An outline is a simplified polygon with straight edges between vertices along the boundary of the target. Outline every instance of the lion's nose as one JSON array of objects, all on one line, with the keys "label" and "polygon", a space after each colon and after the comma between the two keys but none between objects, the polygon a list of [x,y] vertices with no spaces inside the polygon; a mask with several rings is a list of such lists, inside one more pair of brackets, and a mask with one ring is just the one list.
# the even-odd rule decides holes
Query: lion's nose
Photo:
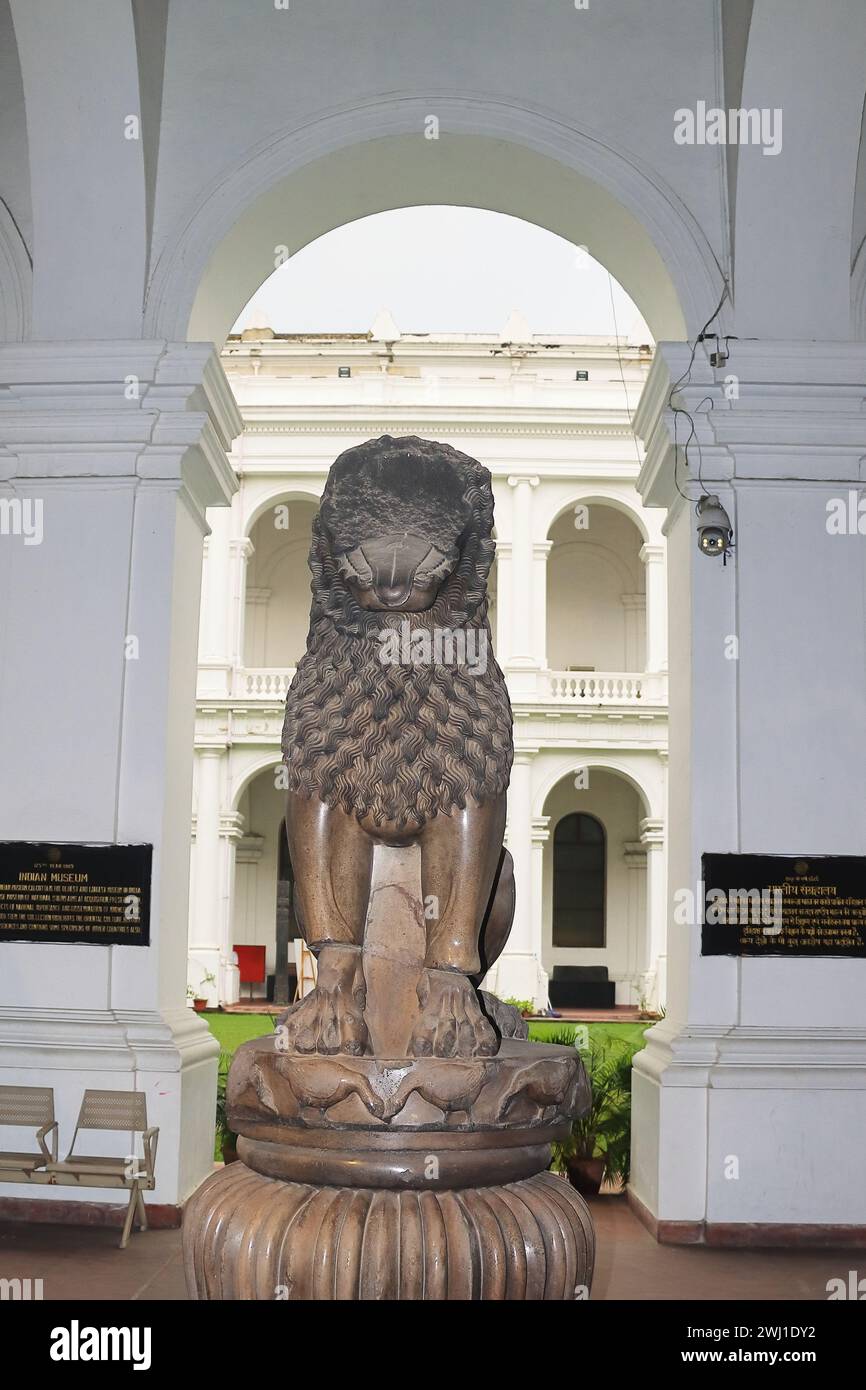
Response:
[{"label": "lion's nose", "polygon": [[381,600],[389,606],[395,606],[406,600],[411,592],[416,572],[421,561],[429,551],[429,543],[416,538],[401,535],[362,542],[361,548],[372,573],[373,585]]},{"label": "lion's nose", "polygon": [[407,581],[401,584],[376,584],[376,591],[383,603],[390,607],[398,607],[410,596],[414,571]]}]

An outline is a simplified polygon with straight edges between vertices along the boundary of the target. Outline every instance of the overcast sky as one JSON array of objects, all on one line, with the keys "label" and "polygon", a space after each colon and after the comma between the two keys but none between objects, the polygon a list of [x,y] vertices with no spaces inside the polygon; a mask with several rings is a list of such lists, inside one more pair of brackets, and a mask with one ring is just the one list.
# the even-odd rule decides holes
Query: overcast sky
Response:
[{"label": "overcast sky", "polygon": [[649,331],[630,298],[601,265],[571,243],[547,231],[507,215],[472,209],[436,206],[407,208],[373,215],[335,229],[297,252],[268,279],[239,316],[233,331],[249,326],[269,326],[278,332],[367,331],[380,308],[389,309],[402,332],[499,332],[513,310],[523,315],[533,333],[613,335],[615,313],[618,332],[636,343],[651,341]]}]

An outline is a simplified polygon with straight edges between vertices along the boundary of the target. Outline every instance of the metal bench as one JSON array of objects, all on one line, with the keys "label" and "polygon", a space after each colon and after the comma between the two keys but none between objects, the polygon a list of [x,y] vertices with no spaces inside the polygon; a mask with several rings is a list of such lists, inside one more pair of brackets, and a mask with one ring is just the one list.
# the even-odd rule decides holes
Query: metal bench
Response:
[{"label": "metal bench", "polygon": [[[36,1170],[42,1170],[46,1164],[57,1160],[58,1127],[54,1117],[54,1098],[52,1088],[1,1085],[0,1090],[0,1126],[18,1127],[33,1130],[39,1146],[39,1152],[0,1151],[0,1181],[15,1182],[27,1182]],[[45,1143],[51,1135],[51,1148]]]},{"label": "metal bench", "polygon": [[[142,1092],[87,1090],[84,1095],[72,1143],[66,1158],[59,1162],[55,1156],[43,1169],[49,1183],[128,1189],[130,1194],[120,1245],[121,1250],[126,1247],[137,1209],[142,1230],[148,1229],[143,1192],[154,1188],[158,1128],[148,1128],[145,1096]],[[73,1154],[80,1130],[141,1133],[143,1156],[109,1157]]]}]

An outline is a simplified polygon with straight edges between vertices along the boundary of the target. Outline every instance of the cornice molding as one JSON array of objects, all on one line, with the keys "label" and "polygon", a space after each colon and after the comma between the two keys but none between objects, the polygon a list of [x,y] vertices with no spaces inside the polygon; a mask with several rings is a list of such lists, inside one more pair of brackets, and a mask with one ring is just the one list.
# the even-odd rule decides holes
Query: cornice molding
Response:
[{"label": "cornice molding", "polygon": [[401,417],[395,413],[376,417],[357,414],[338,420],[301,419],[257,420],[243,414],[243,432],[246,436],[348,434],[392,432],[399,428],[401,432],[423,434],[448,429],[454,433],[507,437],[632,439],[634,433],[628,425],[548,423],[532,420],[515,422],[487,421],[475,413],[472,419],[465,419],[444,413],[439,416],[415,417],[411,416]]},{"label": "cornice molding", "polygon": [[0,478],[76,479],[96,483],[134,480],[175,488],[184,493],[204,527],[204,508],[226,504],[238,487],[238,479],[225,454],[243,423],[213,345],[137,341],[73,342],[0,344],[0,378],[6,387],[0,399],[0,429],[3,441]]},{"label": "cornice molding", "polygon": [[[706,345],[699,346],[690,369],[691,348],[685,343],[659,343],[635,417],[635,432],[645,443],[646,457],[636,484],[645,504],[677,508],[683,503],[676,486],[695,500],[701,488],[730,481],[793,484],[808,482],[858,483],[866,476],[864,417],[866,410],[866,342],[731,341],[728,361],[719,369],[710,366]],[[672,404],[690,412],[696,426],[691,458],[700,461],[701,478],[686,469],[682,446],[687,433],[671,405],[671,387],[687,375],[690,379],[677,387]]]}]

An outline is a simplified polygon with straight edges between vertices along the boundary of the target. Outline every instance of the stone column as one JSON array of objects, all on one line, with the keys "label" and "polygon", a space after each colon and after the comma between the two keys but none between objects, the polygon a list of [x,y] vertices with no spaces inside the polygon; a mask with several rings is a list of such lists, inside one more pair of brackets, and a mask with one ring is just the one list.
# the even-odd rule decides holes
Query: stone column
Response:
[{"label": "stone column", "polygon": [[201,696],[224,697],[230,693],[231,662],[230,541],[231,514],[228,508],[214,509],[208,520],[210,535],[205,539],[199,653],[198,691]]},{"label": "stone column", "polygon": [[[860,1156],[866,1121],[866,959],[702,956],[699,921],[702,853],[866,855],[866,548],[858,519],[863,482],[866,343],[734,341],[724,370],[716,373],[699,347],[688,383],[673,398],[696,419],[703,491],[718,494],[733,523],[735,548],[727,563],[699,552],[693,501],[699,494],[696,447],[690,450],[691,471],[674,453],[670,387],[688,372],[689,345],[660,343],[635,422],[648,452],[638,484],[645,504],[666,507],[670,627],[669,890],[680,909],[695,897],[690,925],[678,925],[670,911],[667,1018],[648,1033],[634,1070],[632,1194],[664,1239],[695,1241],[724,1228],[726,1240],[754,1241],[757,1223],[784,1238],[810,1230],[820,1240],[849,1239],[838,1223],[866,1229],[866,1200]],[[826,1182],[827,1134],[833,1134],[834,1181]]]},{"label": "stone column", "polygon": [[644,849],[647,874],[645,952],[645,968],[652,976],[652,989],[649,999],[654,1008],[666,1003],[666,983],[668,912],[664,825],[660,818],[643,818],[640,823],[640,840]]},{"label": "stone column", "polygon": [[[240,668],[265,666],[266,620],[266,611],[273,591],[268,587],[246,585],[245,593],[245,628],[244,647],[241,652]],[[247,628],[247,624],[252,629],[251,638]],[[248,605],[252,611],[248,615],[246,611]],[[249,660],[246,659],[249,650]]]},{"label": "stone column", "polygon": [[[221,900],[220,825],[227,747],[223,745],[199,746],[196,752],[196,915],[190,925],[189,946],[189,983],[199,996],[206,996],[210,1005],[218,1002]],[[214,983],[202,984],[203,976],[208,973],[215,975]]]},{"label": "stone column", "polygon": [[547,569],[549,555],[554,543],[546,540],[533,542],[533,604],[532,627],[532,652],[540,670],[544,671],[548,668],[547,647]]},{"label": "stone column", "polygon": [[233,922],[235,894],[237,848],[244,835],[244,817],[236,812],[229,812],[220,816],[219,828],[220,842],[219,964],[217,975],[218,1003],[235,1004],[240,996],[239,968],[233,959]]},{"label": "stone column", "polygon": [[496,613],[496,629],[492,634],[495,645],[495,655],[500,666],[505,669],[508,663],[512,644],[512,583],[511,579],[512,565],[512,549],[510,541],[496,541],[497,592]]},{"label": "stone column", "polygon": [[550,816],[534,817],[531,823],[532,938],[532,946],[536,957],[538,982],[535,998],[536,1006],[541,1010],[549,1005],[548,993],[549,975],[543,964],[543,944],[544,850],[550,835],[549,828]]},{"label": "stone column", "polygon": [[490,988],[501,997],[536,998],[539,990],[540,942],[540,916],[537,931],[533,919],[535,896],[533,880],[532,825],[532,798],[531,791],[532,761],[537,749],[516,749],[508,796],[508,817],[506,842],[514,862],[516,897],[514,924],[505,950],[491,973]]},{"label": "stone column", "polygon": [[644,670],[651,672],[664,671],[668,668],[667,645],[667,605],[665,559],[665,548],[661,545],[643,544],[638,555],[645,567],[646,650]]},{"label": "stone column", "polygon": [[642,977],[646,972],[645,958],[646,886],[647,854],[641,842],[626,842],[623,846],[623,863],[627,873],[627,930],[628,936],[625,966],[626,979],[616,982],[616,1004],[633,1004],[638,1002]]},{"label": "stone column", "polygon": [[534,602],[533,598],[534,562],[532,520],[532,492],[539,482],[538,476],[511,475],[507,480],[512,491],[511,506],[512,536],[511,572],[511,640],[507,663],[510,679],[509,684],[517,694],[527,695],[535,691],[539,663],[533,649],[533,622]]},{"label": "stone column", "polygon": [[[178,1204],[211,1169],[216,1046],[205,1024],[185,1006],[196,657],[205,507],[227,503],[237,483],[224,452],[241,423],[218,358],[205,344],[91,341],[11,344],[0,347],[0,379],[5,385],[0,423],[0,495],[39,500],[44,532],[36,545],[10,535],[0,539],[0,621],[5,659],[14,659],[14,676],[0,685],[0,839],[110,844],[142,842],[154,845],[149,947],[6,943],[0,973],[0,1083],[52,1085],[62,1134],[71,1134],[84,1087],[145,1090],[150,1124],[161,1128],[154,1203]],[[9,1185],[3,1196],[43,1200],[117,1201],[111,1190]]]},{"label": "stone column", "polygon": [[244,667],[245,616],[246,612],[247,578],[249,561],[254,552],[253,542],[247,537],[231,540],[229,548],[230,558],[231,628],[230,637],[230,660],[234,670]]},{"label": "stone column", "polygon": [[645,611],[648,602],[643,594],[623,593],[620,598],[624,613],[625,634],[623,671],[638,672],[645,669],[645,658],[641,640],[641,618]]}]

